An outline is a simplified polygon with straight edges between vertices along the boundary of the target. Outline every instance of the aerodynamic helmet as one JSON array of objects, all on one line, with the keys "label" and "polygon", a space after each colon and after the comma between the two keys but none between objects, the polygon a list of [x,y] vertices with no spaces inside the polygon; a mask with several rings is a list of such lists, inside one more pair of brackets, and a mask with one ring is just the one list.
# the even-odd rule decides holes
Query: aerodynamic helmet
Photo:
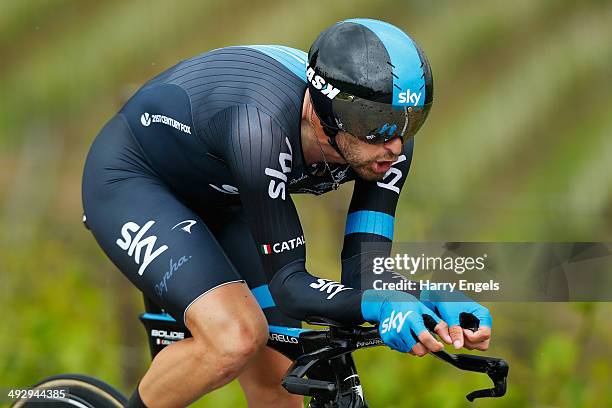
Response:
[{"label": "aerodynamic helmet", "polygon": [[403,141],[414,135],[425,121],[433,101],[433,80],[430,66],[425,55],[416,42],[400,29],[388,23],[370,19],[349,19],[335,24],[321,33],[308,52],[307,81],[314,109],[322,124],[326,134],[333,137],[341,130],[369,143],[381,143],[400,136]]}]

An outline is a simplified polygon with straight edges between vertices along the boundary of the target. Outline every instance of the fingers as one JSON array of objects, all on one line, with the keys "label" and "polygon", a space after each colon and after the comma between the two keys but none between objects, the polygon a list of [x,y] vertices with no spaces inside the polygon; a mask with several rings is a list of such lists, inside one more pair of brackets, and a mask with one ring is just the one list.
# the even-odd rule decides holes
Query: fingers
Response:
[{"label": "fingers", "polygon": [[491,327],[482,326],[475,332],[468,329],[463,329],[463,333],[466,340],[472,343],[479,343],[490,339],[491,335]]},{"label": "fingers", "polygon": [[464,344],[464,347],[469,350],[475,350],[484,351],[488,350],[489,346],[490,340],[486,340],[482,342],[478,343],[472,343],[466,340]]},{"label": "fingers", "polygon": [[[449,330],[447,324],[442,321],[436,325],[434,330],[446,343],[453,344],[454,348],[458,350],[463,347],[469,350],[487,351],[489,347],[491,334],[491,327],[482,327],[475,332],[468,329],[463,329],[459,326],[452,326]],[[443,349],[443,344],[435,339],[429,332],[425,330],[420,333],[418,337],[419,342],[414,345],[409,352],[414,355],[421,357],[432,351],[439,351]]]},{"label": "fingers", "polygon": [[491,335],[491,328],[486,326],[480,327],[475,333],[468,329],[463,329],[459,326],[452,326],[449,331],[453,346],[457,350],[463,347],[465,347],[470,350],[474,349],[483,351],[488,349]]},{"label": "fingers", "polygon": [[443,321],[441,321],[435,326],[434,331],[444,342],[448,344],[452,344],[452,340],[450,334],[449,336],[449,331],[447,323]]},{"label": "fingers", "polygon": [[424,346],[420,343],[416,343],[412,348],[410,352],[410,353],[419,357],[422,357],[428,354],[429,350]]},{"label": "fingers", "polygon": [[444,346],[441,342],[435,339],[429,331],[425,330],[419,333],[418,337],[420,344],[424,346],[428,351],[438,351],[442,350]]},{"label": "fingers", "polygon": [[454,325],[450,327],[449,332],[452,341],[453,347],[457,350],[461,349],[462,348],[464,344],[463,329],[458,325]]},{"label": "fingers", "polygon": [[464,347],[470,350],[474,350],[486,351],[489,346],[491,334],[491,329],[488,327],[482,327],[475,332],[470,331],[472,330],[464,329]]},{"label": "fingers", "polygon": [[[449,329],[445,322],[441,322],[435,327],[435,331],[447,344],[453,344],[454,348],[458,350],[463,347],[469,350],[487,351],[489,347],[491,335],[491,329],[488,327],[481,327],[478,331],[474,332],[468,329],[463,329],[459,326],[454,326]],[[430,351],[438,351],[442,349],[440,342],[436,341],[430,333],[426,332],[422,332],[418,337],[419,341],[412,349],[412,354],[419,356],[423,356]]]}]

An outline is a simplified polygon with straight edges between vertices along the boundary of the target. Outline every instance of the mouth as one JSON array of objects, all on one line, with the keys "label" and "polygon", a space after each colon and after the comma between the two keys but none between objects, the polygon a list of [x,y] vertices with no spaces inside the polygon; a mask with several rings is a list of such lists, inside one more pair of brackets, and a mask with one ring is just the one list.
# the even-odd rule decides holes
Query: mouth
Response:
[{"label": "mouth", "polygon": [[394,161],[390,160],[386,160],[384,161],[376,161],[372,163],[372,170],[377,174],[383,174],[387,172],[390,168],[394,162]]}]

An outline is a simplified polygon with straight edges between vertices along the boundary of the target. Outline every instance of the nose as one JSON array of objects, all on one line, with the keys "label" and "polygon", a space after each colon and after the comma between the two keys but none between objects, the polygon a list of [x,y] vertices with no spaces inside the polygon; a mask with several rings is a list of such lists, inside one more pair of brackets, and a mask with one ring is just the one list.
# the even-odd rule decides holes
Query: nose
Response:
[{"label": "nose", "polygon": [[402,147],[402,142],[400,137],[395,137],[391,139],[384,143],[384,147],[396,156],[397,156],[401,153]]}]

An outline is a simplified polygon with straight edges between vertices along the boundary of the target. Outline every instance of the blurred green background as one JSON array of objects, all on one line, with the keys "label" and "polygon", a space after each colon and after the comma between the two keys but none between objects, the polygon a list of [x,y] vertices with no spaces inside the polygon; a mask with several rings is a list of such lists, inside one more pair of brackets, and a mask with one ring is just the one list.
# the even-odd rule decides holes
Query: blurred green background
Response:
[{"label": "blurred green background", "polygon": [[[428,121],[417,136],[413,164],[398,207],[395,238],[399,241],[612,241],[612,3],[608,1],[328,1],[87,1],[67,0],[49,1],[0,0],[0,277],[0,387],[28,385],[47,375],[70,371],[95,375],[129,394],[149,363],[145,334],[136,317],[142,308],[140,295],[109,262],[81,223],[80,181],[85,155],[96,133],[142,83],[180,60],[225,45],[275,43],[307,50],[318,33],[336,21],[352,17],[379,18],[400,26],[418,41],[430,59],[435,79],[435,103]],[[511,364],[509,392],[503,399],[478,401],[475,406],[584,407],[612,406],[612,350],[612,305],[605,303],[489,304],[494,316],[494,335],[489,354],[506,358]],[[468,406],[463,394],[487,383],[481,376],[458,372],[432,358],[419,359],[380,348],[356,353],[365,393],[373,407]],[[325,196],[296,198],[307,238],[310,272],[336,278],[345,216],[351,185]],[[197,402],[198,407],[247,406],[237,384],[233,383]]]}]

